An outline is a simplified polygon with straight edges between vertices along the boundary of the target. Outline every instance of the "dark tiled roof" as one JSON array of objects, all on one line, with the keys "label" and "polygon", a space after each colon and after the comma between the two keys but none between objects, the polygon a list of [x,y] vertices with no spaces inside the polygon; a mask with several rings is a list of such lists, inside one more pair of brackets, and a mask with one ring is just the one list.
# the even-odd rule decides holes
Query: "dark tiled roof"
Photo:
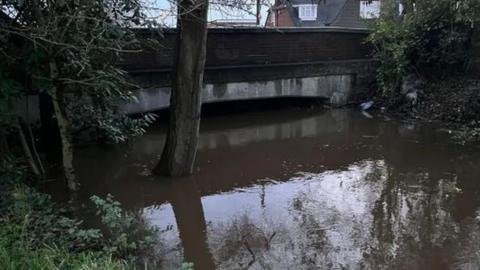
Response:
[{"label": "dark tiled roof", "polygon": [[[289,12],[294,21],[297,26],[303,26],[307,27],[318,26],[338,26],[360,28],[364,28],[365,26],[359,15],[359,0],[285,0],[285,2],[290,8]],[[303,4],[317,4],[317,19],[314,21],[304,21],[300,20],[297,13],[294,9],[293,6]]]}]

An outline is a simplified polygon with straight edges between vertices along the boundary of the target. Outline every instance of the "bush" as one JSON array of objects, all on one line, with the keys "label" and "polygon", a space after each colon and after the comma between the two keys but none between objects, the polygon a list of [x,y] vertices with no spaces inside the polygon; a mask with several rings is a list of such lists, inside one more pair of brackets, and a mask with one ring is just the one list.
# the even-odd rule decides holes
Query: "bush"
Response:
[{"label": "bush", "polygon": [[2,207],[0,221],[0,269],[33,269],[126,269],[126,261],[115,259],[107,252],[97,251],[95,247],[99,244],[102,235],[99,230],[86,230],[79,228],[81,222],[64,216],[59,208],[53,204],[47,195],[35,192],[32,188],[17,183],[11,190],[13,199],[7,208]]},{"label": "bush", "polygon": [[436,0],[406,1],[412,4],[403,14],[398,14],[398,0],[391,0],[382,2],[383,11],[380,18],[372,23],[370,27],[372,31],[368,39],[375,47],[377,55],[381,63],[378,73],[378,82],[383,94],[390,96],[397,94],[404,76],[408,74],[414,73],[424,76],[447,76],[463,72],[468,68],[469,60],[468,47],[473,25],[480,12],[480,4],[478,0],[453,1],[449,0]]},{"label": "bush", "polygon": [[[155,258],[155,248],[158,243],[158,229],[149,227],[147,223],[140,213],[123,211],[120,203],[114,200],[112,195],[108,194],[105,200],[97,196],[92,196],[91,199],[95,204],[98,210],[97,213],[100,217],[107,230],[108,236],[106,239],[105,250],[106,251],[120,258],[126,258],[137,263],[139,258],[144,259],[143,263],[151,258]],[[155,265],[157,261],[149,262]]]},{"label": "bush", "polygon": [[91,251],[73,252],[63,247],[37,246],[39,247],[30,246],[27,235],[23,235],[24,229],[17,225],[8,225],[2,224],[0,227],[0,269],[8,270],[27,269],[31,270],[42,269],[75,269],[88,270],[92,269],[105,270],[113,269],[118,270],[127,269],[127,263],[121,260],[115,259],[107,253]]},{"label": "bush", "polygon": [[118,203],[110,195],[104,200],[98,197],[93,198],[99,209],[99,214],[107,229],[107,236],[98,229],[84,229],[80,220],[70,217],[71,212],[52,201],[49,195],[43,194],[25,184],[27,180],[26,171],[15,158],[0,158],[0,269],[130,269],[135,269],[140,262],[141,256],[150,252],[157,243],[157,230],[148,227],[139,216],[123,211]]},{"label": "bush", "polygon": [[[92,229],[86,230],[81,228],[81,221],[68,217],[68,211],[53,202],[49,195],[43,194],[38,192],[33,188],[26,185],[27,178],[26,169],[19,161],[12,157],[0,158],[0,223],[4,232],[8,229],[12,230],[10,234],[23,237],[14,241],[21,241],[33,247],[46,245],[63,247],[69,250],[76,251],[80,251],[97,245],[102,236],[101,231]],[[22,232],[18,232],[13,229],[22,228]]]}]

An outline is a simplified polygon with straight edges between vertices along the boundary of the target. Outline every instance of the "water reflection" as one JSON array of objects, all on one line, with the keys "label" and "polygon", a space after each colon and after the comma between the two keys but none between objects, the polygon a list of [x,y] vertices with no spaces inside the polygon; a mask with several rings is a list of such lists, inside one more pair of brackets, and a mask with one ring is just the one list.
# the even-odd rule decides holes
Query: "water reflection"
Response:
[{"label": "water reflection", "polygon": [[162,229],[162,259],[164,269],[174,269],[185,259],[194,262],[196,269],[478,269],[480,265],[480,201],[478,180],[480,155],[477,145],[462,146],[452,143],[447,134],[439,131],[432,125],[416,125],[365,117],[358,112],[343,110],[324,112],[287,110],[277,112],[206,118],[203,123],[196,175],[182,179],[155,179],[148,171],[157,161],[164,139],[162,129],[154,129],[128,146],[83,149],[77,165],[84,181],[83,196],[111,193],[127,207],[144,210],[145,218]]}]

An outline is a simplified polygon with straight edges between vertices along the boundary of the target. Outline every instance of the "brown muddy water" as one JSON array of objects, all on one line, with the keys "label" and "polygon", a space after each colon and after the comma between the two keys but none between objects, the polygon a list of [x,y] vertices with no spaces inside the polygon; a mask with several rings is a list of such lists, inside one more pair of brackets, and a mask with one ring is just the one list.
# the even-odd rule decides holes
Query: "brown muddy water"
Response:
[{"label": "brown muddy water", "polygon": [[149,171],[157,162],[164,143],[164,130],[160,124],[128,145],[84,148],[78,151],[77,169],[83,183],[81,197],[86,199],[93,194],[103,195],[110,193],[128,209],[141,211],[150,225],[158,226],[162,230],[160,252],[163,269],[177,269],[183,260],[193,262],[197,270],[210,269],[480,269],[480,148],[476,145],[462,145],[455,143],[450,134],[436,125],[404,123],[375,116],[370,118],[355,110],[286,109],[270,111],[207,116],[203,119],[195,175],[187,178],[170,180],[152,176]]}]

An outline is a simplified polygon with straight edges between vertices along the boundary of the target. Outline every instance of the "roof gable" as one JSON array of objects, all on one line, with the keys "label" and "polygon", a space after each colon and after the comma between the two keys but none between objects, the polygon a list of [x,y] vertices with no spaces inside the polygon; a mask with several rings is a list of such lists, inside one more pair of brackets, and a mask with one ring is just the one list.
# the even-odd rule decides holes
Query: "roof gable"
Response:
[{"label": "roof gable", "polygon": [[343,7],[349,0],[285,0],[292,6],[307,4],[317,4],[317,20],[312,22],[305,22],[299,21],[300,25],[316,26],[329,25],[335,20],[341,11]]},{"label": "roof gable", "polygon": [[[360,17],[360,0],[283,0],[284,5],[288,10],[290,15],[296,26],[303,27],[339,26],[345,27],[364,28],[365,26]],[[295,7],[299,5],[307,5],[310,4],[317,5],[317,19],[312,21],[308,20],[301,20],[298,15],[298,11]]]}]

